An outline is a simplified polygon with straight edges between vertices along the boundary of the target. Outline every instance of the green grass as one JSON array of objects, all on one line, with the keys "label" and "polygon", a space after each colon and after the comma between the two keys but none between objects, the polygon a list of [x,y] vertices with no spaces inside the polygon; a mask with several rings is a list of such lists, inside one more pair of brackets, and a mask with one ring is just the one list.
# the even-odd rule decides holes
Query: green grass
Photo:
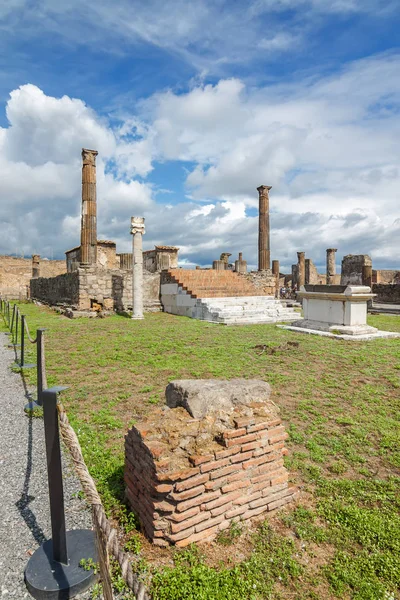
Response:
[{"label": "green grass", "polygon": [[[155,600],[168,600],[188,598],[293,599],[341,598],[363,600],[400,598],[399,504],[400,490],[400,340],[376,340],[368,342],[350,342],[296,334],[266,325],[239,327],[225,327],[165,314],[148,314],[143,322],[115,316],[106,319],[68,320],[47,309],[28,304],[21,307],[33,332],[36,326],[47,326],[46,345],[48,383],[69,386],[62,398],[81,443],[87,464],[96,481],[108,513],[119,520],[127,543],[142,556],[137,568],[151,584]],[[174,567],[160,566],[144,540],[142,546],[135,530],[137,524],[123,505],[123,437],[126,430],[164,400],[164,390],[170,380],[180,378],[230,378],[235,377],[260,378],[272,384],[274,402],[279,405],[290,436],[286,463],[292,481],[302,488],[299,505],[271,516],[255,535],[243,533],[219,541],[218,552],[206,550],[204,556],[194,549],[173,553]],[[372,316],[368,322],[381,329],[400,331],[400,318],[395,316]],[[33,386],[35,373],[26,370],[25,377]],[[298,347],[287,345],[288,341],[298,341]],[[267,346],[268,351],[261,352],[256,346]],[[32,353],[26,361],[33,362]]]}]

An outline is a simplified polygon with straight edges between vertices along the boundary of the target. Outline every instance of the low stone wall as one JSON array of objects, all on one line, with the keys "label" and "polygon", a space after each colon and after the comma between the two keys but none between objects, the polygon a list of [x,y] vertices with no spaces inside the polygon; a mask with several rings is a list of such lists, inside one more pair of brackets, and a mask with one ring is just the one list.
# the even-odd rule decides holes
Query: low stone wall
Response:
[{"label": "low stone wall", "polygon": [[[201,416],[202,408],[189,414],[191,396],[198,402],[202,386],[210,385],[210,380],[191,382],[199,387],[197,396],[189,386],[181,385],[181,398],[189,398],[189,407],[178,406],[171,409],[155,409],[145,422],[129,431],[125,439],[125,472],[126,496],[133,510],[138,516],[145,534],[157,546],[167,546],[171,543],[181,547],[196,542],[212,540],[222,530],[230,526],[232,520],[245,520],[280,507],[293,500],[297,489],[288,486],[288,474],[283,461],[286,451],[284,444],[287,435],[273,403],[260,402],[254,395],[254,402],[248,397],[246,407],[235,407],[231,413],[219,410],[218,414]],[[241,380],[228,382],[215,381],[216,386],[226,402],[227,396],[223,388],[229,383],[235,394],[246,402]],[[269,386],[263,382],[246,381],[244,385],[259,384]],[[206,395],[201,399],[208,408],[210,403]],[[178,388],[183,382],[173,382],[169,385]]]},{"label": "low stone wall", "polygon": [[51,305],[68,305],[77,308],[79,307],[79,280],[78,275],[75,271],[74,273],[65,273],[56,277],[46,278],[41,277],[30,280],[30,296],[32,298]]},{"label": "low stone wall", "polygon": [[372,292],[377,295],[374,299],[375,302],[378,302],[400,304],[400,284],[373,284],[372,288]]}]

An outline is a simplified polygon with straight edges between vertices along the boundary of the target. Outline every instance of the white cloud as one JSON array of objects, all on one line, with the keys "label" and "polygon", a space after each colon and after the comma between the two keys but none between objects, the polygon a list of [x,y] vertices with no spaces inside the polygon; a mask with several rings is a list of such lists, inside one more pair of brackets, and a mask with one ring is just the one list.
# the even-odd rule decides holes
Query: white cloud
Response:
[{"label": "white cloud", "polygon": [[[146,174],[151,167],[149,141],[124,139],[81,100],[67,97],[57,98],[48,96],[36,86],[27,84],[11,92],[6,109],[9,126],[0,130],[0,253],[13,252],[17,248],[26,254],[41,249],[42,253],[60,255],[69,248],[79,243],[80,237],[79,229],[81,196],[81,147],[95,148],[100,152],[97,161],[98,196],[99,201],[98,232],[118,231],[129,239],[129,217],[137,212],[141,214],[153,206],[151,185],[131,179],[136,174]],[[108,170],[114,165],[114,174]]]}]

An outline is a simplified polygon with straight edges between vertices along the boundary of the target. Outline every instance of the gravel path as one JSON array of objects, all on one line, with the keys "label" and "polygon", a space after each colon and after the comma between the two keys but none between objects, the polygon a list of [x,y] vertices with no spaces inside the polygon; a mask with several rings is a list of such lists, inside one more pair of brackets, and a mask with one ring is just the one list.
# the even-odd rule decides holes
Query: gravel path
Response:
[{"label": "gravel path", "polygon": [[[21,375],[10,372],[10,366],[15,360],[14,350],[8,348],[9,337],[0,332],[0,536],[0,600],[31,598],[24,584],[24,570],[31,554],[47,539],[51,538],[51,532],[45,452],[43,419],[29,418],[23,410],[27,400]],[[64,455],[63,460],[65,510],[67,529],[91,528],[91,518],[85,502],[77,497],[80,486],[68,460]],[[91,593],[87,592],[79,597],[85,599],[90,598]]]}]

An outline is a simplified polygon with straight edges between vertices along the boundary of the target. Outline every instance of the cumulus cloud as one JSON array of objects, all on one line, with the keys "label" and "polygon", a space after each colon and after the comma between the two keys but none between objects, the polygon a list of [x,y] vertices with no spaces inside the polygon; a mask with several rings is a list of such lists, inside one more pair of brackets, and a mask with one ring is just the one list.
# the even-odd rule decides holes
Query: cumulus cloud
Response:
[{"label": "cumulus cloud", "polygon": [[[397,76],[400,66],[400,55],[386,54],[356,62],[335,75],[307,79],[291,84],[252,88],[236,78],[221,80],[214,84],[195,84],[186,94],[166,90],[138,103],[135,112],[116,124],[98,115],[81,100],[67,97],[53,98],[31,84],[13,91],[6,107],[9,125],[0,130],[0,252],[8,252],[18,246],[22,251],[60,254],[79,242],[80,182],[81,146],[98,148],[98,236],[116,240],[121,251],[130,251],[129,216],[145,215],[147,226],[143,245],[166,244],[181,246],[181,259],[187,264],[209,265],[224,250],[236,255],[241,251],[251,266],[257,263],[257,185],[271,185],[271,252],[287,270],[296,259],[296,251],[303,250],[323,269],[326,247],[338,247],[338,258],[349,253],[371,253],[376,267],[398,267],[400,172],[397,153],[400,124],[400,84]],[[167,173],[163,187],[173,188],[166,193],[153,183],[153,169],[160,163],[173,165],[175,175],[180,164],[186,185],[186,197],[175,191]]]},{"label": "cumulus cloud", "polygon": [[137,173],[146,174],[150,168],[144,147],[140,153],[142,161],[134,165],[132,158],[138,154],[137,144],[146,146],[147,141],[128,140],[121,132],[115,131],[81,100],[65,96],[58,98],[48,96],[36,86],[27,84],[11,92],[6,108],[8,127],[0,128],[0,253],[16,251],[27,254],[37,250],[44,254],[60,256],[67,249],[79,243],[80,237],[79,230],[81,195],[81,147],[96,148],[99,152],[97,164],[99,205],[98,230],[108,237],[109,225],[114,223],[113,219],[121,220],[129,240],[129,216],[138,211],[140,215],[153,204],[151,185],[132,179]]}]

